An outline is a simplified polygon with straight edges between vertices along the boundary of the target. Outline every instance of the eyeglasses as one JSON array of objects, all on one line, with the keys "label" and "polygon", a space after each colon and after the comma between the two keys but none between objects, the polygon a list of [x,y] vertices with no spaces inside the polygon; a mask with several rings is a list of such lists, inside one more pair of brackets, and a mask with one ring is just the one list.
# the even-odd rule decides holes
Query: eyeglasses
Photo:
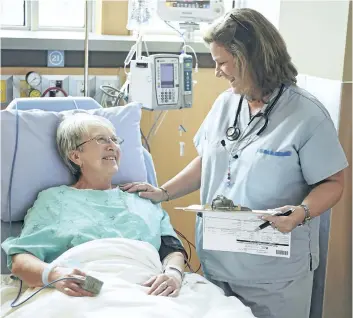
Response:
[{"label": "eyeglasses", "polygon": [[245,26],[244,23],[243,23],[237,18],[232,14],[230,14],[230,18],[234,21],[238,23],[240,25],[245,29],[248,31],[249,31],[248,27]]},{"label": "eyeglasses", "polygon": [[97,144],[101,144],[106,145],[111,143],[112,142],[117,145],[121,145],[124,141],[124,140],[120,138],[115,136],[111,137],[101,136],[96,136],[84,142],[83,142],[76,146],[76,149],[88,142],[95,140]]}]

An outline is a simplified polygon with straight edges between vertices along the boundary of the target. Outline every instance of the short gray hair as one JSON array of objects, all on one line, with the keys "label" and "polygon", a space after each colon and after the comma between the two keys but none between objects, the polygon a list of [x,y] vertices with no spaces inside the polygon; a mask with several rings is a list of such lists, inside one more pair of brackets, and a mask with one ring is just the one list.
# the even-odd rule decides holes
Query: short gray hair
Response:
[{"label": "short gray hair", "polygon": [[82,150],[77,147],[83,140],[84,135],[88,135],[91,128],[98,127],[104,127],[112,131],[113,134],[115,134],[115,129],[111,122],[107,119],[103,117],[95,115],[90,114],[86,112],[81,112],[77,113],[70,113],[63,118],[57,129],[56,140],[58,148],[59,153],[63,160],[70,170],[74,176],[78,179],[81,174],[80,167],[70,160],[69,156],[71,152],[77,149]]},{"label": "short gray hair", "polygon": [[273,24],[257,11],[247,8],[234,9],[223,17],[212,24],[205,32],[203,38],[208,45],[214,42],[222,46],[235,57],[235,64],[244,87],[239,88],[242,94],[253,96],[256,91],[262,94],[261,98],[271,93],[282,84],[295,84],[298,72],[291,61],[291,58],[287,51],[286,45],[282,37]]}]

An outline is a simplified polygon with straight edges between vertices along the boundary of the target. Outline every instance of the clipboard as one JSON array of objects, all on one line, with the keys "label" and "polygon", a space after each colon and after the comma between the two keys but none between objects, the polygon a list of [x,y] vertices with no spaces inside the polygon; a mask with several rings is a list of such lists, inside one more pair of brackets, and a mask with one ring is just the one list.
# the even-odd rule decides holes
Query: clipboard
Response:
[{"label": "clipboard", "polygon": [[198,205],[194,204],[196,205],[192,205],[185,207],[176,207],[173,209],[178,210],[182,210],[188,212],[201,213],[199,214],[210,212],[234,213],[244,212],[248,213],[261,214],[274,214],[279,212],[276,210],[271,209],[267,210],[253,210],[249,208],[245,207],[237,206],[233,209],[214,209],[209,205]]},{"label": "clipboard", "polygon": [[209,205],[191,205],[186,207],[177,207],[174,209],[195,213],[203,219],[202,229],[203,237],[203,249],[208,250],[245,253],[266,256],[289,258],[291,249],[291,233],[281,233],[270,227],[256,233],[254,229],[264,222],[257,216],[266,214],[271,215],[278,213],[278,210],[254,210],[236,207],[233,209],[214,209]]}]

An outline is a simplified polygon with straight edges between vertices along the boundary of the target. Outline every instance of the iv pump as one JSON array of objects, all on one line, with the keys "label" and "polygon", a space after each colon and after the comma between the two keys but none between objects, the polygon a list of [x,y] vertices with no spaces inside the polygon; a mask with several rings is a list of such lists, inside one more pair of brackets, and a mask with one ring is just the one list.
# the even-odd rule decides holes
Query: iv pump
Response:
[{"label": "iv pump", "polygon": [[175,54],[154,54],[147,57],[143,56],[139,59],[131,60],[129,77],[130,81],[129,97],[131,101],[143,103],[143,108],[149,110],[166,110],[188,108],[192,108],[193,90],[192,72],[193,64],[193,56],[183,53],[179,55]]}]

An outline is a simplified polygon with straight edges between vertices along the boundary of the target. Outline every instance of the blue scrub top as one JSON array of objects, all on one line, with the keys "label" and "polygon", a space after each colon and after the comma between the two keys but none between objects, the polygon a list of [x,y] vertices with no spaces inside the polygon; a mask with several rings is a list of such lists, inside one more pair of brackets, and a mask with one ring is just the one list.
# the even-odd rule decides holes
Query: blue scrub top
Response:
[{"label": "blue scrub top", "polygon": [[[201,204],[210,204],[217,195],[222,194],[231,199],[235,203],[254,209],[270,209],[288,205],[299,205],[317,183],[344,169],[348,164],[343,150],[338,139],[337,132],[327,110],[316,98],[296,85],[287,86],[270,114],[267,127],[258,139],[254,136],[264,123],[264,118],[254,119],[251,125],[247,127],[250,117],[247,101],[244,99],[238,125],[243,135],[240,141],[231,142],[226,137],[226,130],[233,124],[240,96],[228,90],[219,96],[194,138],[194,143],[202,160],[201,195]],[[295,228],[292,232],[291,258],[281,258],[230,252],[203,250],[202,218],[197,217],[196,232],[196,245],[205,275],[215,280],[231,282],[263,283],[278,281],[289,281],[310,272],[310,262],[313,270],[317,268],[319,257],[319,217],[312,220],[306,225]],[[227,186],[227,176],[230,159],[231,186]],[[271,97],[273,99],[279,91],[277,89]],[[233,155],[238,155],[238,159],[234,159]],[[225,140],[225,147],[220,143]]]}]

